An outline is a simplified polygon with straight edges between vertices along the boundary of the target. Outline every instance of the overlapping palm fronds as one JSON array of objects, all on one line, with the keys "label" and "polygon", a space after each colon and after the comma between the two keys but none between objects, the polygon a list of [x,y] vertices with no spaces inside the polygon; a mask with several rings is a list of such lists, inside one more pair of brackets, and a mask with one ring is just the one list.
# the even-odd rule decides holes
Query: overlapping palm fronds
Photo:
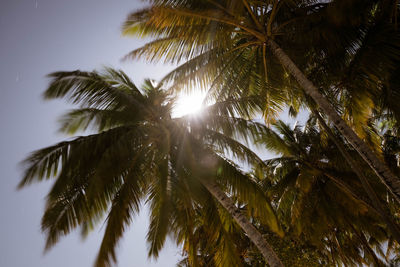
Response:
[{"label": "overlapping palm fronds", "polygon": [[[382,161],[378,152],[371,150],[364,140],[367,136],[372,112],[397,112],[396,104],[381,97],[388,92],[387,87],[394,85],[400,47],[398,43],[397,14],[398,8],[397,1],[360,0],[310,1],[272,0],[263,2],[250,0],[218,1],[205,1],[150,1],[151,7],[131,14],[126,21],[123,28],[126,34],[152,37],[156,41],[132,52],[130,56],[134,58],[146,58],[152,61],[185,62],[174,71],[165,77],[165,81],[171,81],[174,89],[180,89],[183,82],[190,88],[200,85],[207,91],[209,98],[220,101],[240,96],[259,95],[263,100],[263,111],[266,122],[273,122],[283,107],[299,106],[305,99],[300,87],[311,97],[373,170],[397,200],[400,201],[400,181]],[[342,102],[343,112],[339,115],[333,105],[337,99]],[[387,47],[383,53],[380,49],[381,46]],[[342,9],[351,10],[343,14]]]},{"label": "overlapping palm fronds", "polygon": [[[358,178],[332,142],[313,124],[309,124],[305,127],[296,126],[294,130],[280,120],[274,126],[276,130],[271,130],[260,140],[267,148],[276,152],[280,156],[266,161],[267,166],[266,171],[265,189],[277,207],[278,216],[289,232],[293,233],[303,241],[309,242],[319,250],[331,264],[355,265],[363,262],[368,265],[379,266],[383,264],[380,257],[376,255],[382,248],[384,243],[392,239],[391,232],[387,226],[383,228],[382,219],[378,212],[370,202]],[[382,200],[386,198],[385,191],[375,178],[372,173],[364,172]],[[396,213],[391,215],[398,222]],[[389,256],[386,260],[391,260]]]},{"label": "overlapping palm fronds", "polygon": [[[252,214],[278,234],[282,231],[266,196],[252,179],[241,172],[238,167],[223,156],[223,152],[229,151],[233,156],[251,163],[261,163],[259,157],[233,138],[241,136],[252,137],[264,126],[246,120],[208,112],[205,119],[185,118],[171,118],[173,97],[147,80],[142,90],[138,89],[122,71],[105,69],[103,73],[74,71],[52,73],[50,85],[44,95],[47,99],[65,98],[75,104],[80,104],[80,108],[70,112],[62,118],[60,131],[67,133],[76,133],[90,128],[94,134],[79,137],[33,152],[24,162],[25,173],[19,187],[45,179],[54,179],[53,186],[48,194],[46,207],[41,226],[47,237],[47,249],[51,247],[63,236],[81,226],[84,236],[107,216],[105,231],[95,266],[108,266],[117,259],[115,247],[144,202],[148,202],[151,213],[149,231],[147,237],[149,245],[149,256],[157,257],[168,234],[175,233],[178,241],[188,238],[196,231],[190,224],[192,213],[207,213],[209,209],[214,213],[213,218],[222,214],[221,207],[205,185],[211,184],[221,192],[225,192],[239,201],[246,203],[251,208]],[[222,251],[214,250],[214,257],[219,266],[234,262],[236,248],[226,235]],[[225,196],[225,201],[235,208],[235,202]]]}]

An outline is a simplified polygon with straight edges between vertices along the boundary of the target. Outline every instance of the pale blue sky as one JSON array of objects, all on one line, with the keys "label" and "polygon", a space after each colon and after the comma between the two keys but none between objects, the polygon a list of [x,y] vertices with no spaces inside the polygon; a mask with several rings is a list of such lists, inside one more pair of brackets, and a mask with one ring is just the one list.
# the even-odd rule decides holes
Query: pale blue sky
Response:
[{"label": "pale blue sky", "polygon": [[[96,231],[83,243],[77,233],[66,237],[47,254],[43,256],[44,238],[40,231],[40,221],[44,206],[44,199],[50,185],[49,183],[36,184],[20,191],[16,191],[16,186],[20,178],[20,170],[17,165],[30,151],[52,144],[66,138],[56,133],[57,119],[68,107],[62,102],[44,102],[40,97],[47,84],[46,74],[60,70],[91,70],[106,65],[124,69],[139,85],[144,78],[160,79],[170,68],[130,62],[122,64],[119,59],[129,51],[140,45],[139,40],[121,37],[120,26],[129,12],[140,7],[143,3],[137,0],[0,0],[0,135],[0,267],[54,267],[91,266],[96,256],[101,240],[101,230]],[[145,239],[147,224],[146,212],[143,212],[135,221],[123,240],[118,251],[119,267],[136,266],[140,267],[153,266],[174,266],[180,256],[180,250],[168,243],[157,262],[148,260]]]}]

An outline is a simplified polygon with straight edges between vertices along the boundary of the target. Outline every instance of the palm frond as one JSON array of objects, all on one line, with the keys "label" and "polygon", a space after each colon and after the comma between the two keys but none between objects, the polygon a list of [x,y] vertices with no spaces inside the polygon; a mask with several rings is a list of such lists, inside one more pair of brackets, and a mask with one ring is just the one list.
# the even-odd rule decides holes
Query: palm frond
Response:
[{"label": "palm frond", "polygon": [[[48,88],[44,93],[44,99],[67,98],[74,104],[81,104],[85,107],[103,109],[114,109],[118,110],[122,108],[131,108],[132,111],[135,111],[135,107],[140,107],[143,99],[137,88],[132,86],[132,84],[117,72],[106,68],[104,75],[93,72],[83,72],[79,71],[67,72],[56,72],[48,75],[52,79]],[[110,80],[110,78],[115,76],[120,80]]]},{"label": "palm frond", "polygon": [[119,240],[129,225],[134,214],[135,214],[139,211],[141,199],[144,195],[142,184],[143,182],[143,174],[133,169],[128,174],[125,179],[124,183],[114,197],[112,201],[111,208],[108,215],[107,224],[104,235],[97,258],[95,263],[95,267],[110,266],[112,262],[116,262],[116,255],[115,248]]},{"label": "palm frond", "polygon": [[168,164],[170,163],[165,159],[160,162],[157,169],[158,175],[160,179],[155,180],[151,185],[148,200],[150,204],[151,211],[149,228],[147,236],[147,241],[149,244],[149,249],[148,256],[158,257],[160,251],[164,244],[167,234],[169,230],[170,222],[170,218],[169,214],[172,207],[171,199],[171,177],[172,173],[170,172]]}]

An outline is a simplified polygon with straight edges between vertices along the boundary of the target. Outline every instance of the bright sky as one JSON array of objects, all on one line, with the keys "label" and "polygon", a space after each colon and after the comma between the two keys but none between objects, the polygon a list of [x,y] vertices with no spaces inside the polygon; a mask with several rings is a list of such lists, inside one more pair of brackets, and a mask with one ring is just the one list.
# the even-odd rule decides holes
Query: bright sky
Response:
[{"label": "bright sky", "polygon": [[[56,120],[68,107],[62,102],[45,102],[41,100],[41,94],[47,86],[46,74],[60,70],[89,70],[98,69],[105,65],[124,69],[138,85],[146,78],[159,79],[168,72],[169,67],[157,67],[140,63],[121,63],[119,58],[140,45],[139,41],[132,38],[122,38],[120,32],[121,25],[128,13],[140,7],[143,2],[136,0],[1,0],[0,5],[0,123],[1,127],[0,150],[0,227],[0,267],[56,267],[91,266],[95,258],[100,245],[102,230],[97,230],[83,243],[77,233],[66,237],[47,254],[43,256],[44,238],[40,231],[40,221],[44,206],[44,199],[51,183],[36,184],[20,191],[15,191],[21,175],[17,164],[32,151],[55,143],[67,138],[56,133],[57,127]],[[175,266],[180,252],[173,244],[168,243],[157,261],[148,261],[145,239],[148,221],[146,211],[135,219],[130,230],[120,244],[118,252],[119,266],[123,267],[134,266]]]},{"label": "bright sky", "polygon": [[178,96],[172,115],[175,117],[179,117],[184,115],[196,113],[200,113],[201,111],[202,106],[202,102],[205,97],[206,93],[199,90],[190,94],[187,94],[183,92],[181,92]]}]

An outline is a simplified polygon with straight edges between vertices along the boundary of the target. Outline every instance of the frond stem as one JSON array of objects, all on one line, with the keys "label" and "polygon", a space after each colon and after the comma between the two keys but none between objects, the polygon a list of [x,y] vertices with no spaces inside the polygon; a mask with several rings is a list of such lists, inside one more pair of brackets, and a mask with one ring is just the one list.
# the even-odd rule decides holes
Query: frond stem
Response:
[{"label": "frond stem", "polygon": [[253,11],[249,5],[247,1],[248,0],[242,0],[242,1],[250,15],[252,19],[256,25],[258,29],[262,31],[263,30],[262,26],[257,19]]}]

